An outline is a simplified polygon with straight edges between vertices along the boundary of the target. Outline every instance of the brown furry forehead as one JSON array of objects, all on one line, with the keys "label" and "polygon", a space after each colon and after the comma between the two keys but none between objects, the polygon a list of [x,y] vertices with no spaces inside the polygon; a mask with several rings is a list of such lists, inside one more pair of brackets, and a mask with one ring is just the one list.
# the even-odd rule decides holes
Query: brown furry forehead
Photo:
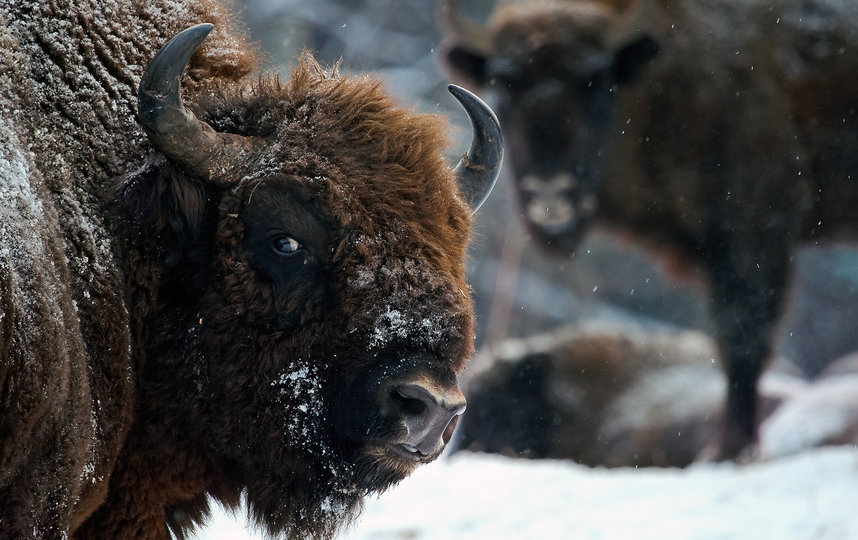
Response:
[{"label": "brown furry forehead", "polygon": [[336,65],[326,70],[306,51],[301,56],[297,65],[285,81],[278,75],[265,76],[246,86],[232,85],[212,88],[195,97],[195,112],[218,131],[272,138],[272,142],[281,145],[307,146],[309,150],[325,150],[324,144],[333,138],[360,144],[364,152],[374,152],[374,157],[383,161],[394,161],[406,166],[443,151],[447,144],[447,125],[443,117],[416,113],[401,106],[384,90],[382,82],[369,76],[343,76]]},{"label": "brown furry forehead", "polygon": [[466,236],[471,212],[458,195],[458,188],[449,163],[444,155],[448,141],[446,119],[437,115],[421,114],[405,108],[388,95],[380,81],[367,76],[344,76],[335,68],[326,71],[306,52],[288,79],[265,78],[242,90],[214,90],[196,100],[197,113],[218,131],[257,136],[269,140],[271,150],[260,169],[246,178],[240,190],[249,193],[261,179],[273,177],[291,178],[312,190],[326,212],[342,224],[359,222],[368,232],[397,223],[409,226],[419,223],[434,230],[433,234]]},{"label": "brown furry forehead", "polygon": [[[500,45],[510,36],[525,36],[531,41],[542,43],[560,43],[581,40],[600,45],[608,28],[617,16],[616,8],[604,2],[543,0],[523,3],[510,3],[501,5],[492,15],[489,25]],[[576,32],[569,32],[573,27]]]}]

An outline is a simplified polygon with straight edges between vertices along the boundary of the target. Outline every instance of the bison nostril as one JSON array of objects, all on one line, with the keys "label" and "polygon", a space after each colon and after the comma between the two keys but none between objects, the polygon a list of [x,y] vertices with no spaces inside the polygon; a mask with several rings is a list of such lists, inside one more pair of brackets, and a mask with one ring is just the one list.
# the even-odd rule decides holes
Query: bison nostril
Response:
[{"label": "bison nostril", "polygon": [[423,456],[433,454],[447,442],[452,431],[451,425],[455,425],[454,419],[465,410],[465,399],[457,387],[443,389],[434,385],[412,384],[400,384],[390,389],[389,398],[406,432],[405,436],[400,445]]},{"label": "bison nostril", "polygon": [[431,392],[422,386],[417,384],[409,384],[394,388],[393,397],[394,401],[399,406],[402,413],[414,416],[425,415],[430,407],[438,406],[437,399]]},{"label": "bison nostril", "polygon": [[427,408],[427,403],[420,398],[412,397],[412,393],[402,389],[403,388],[396,388],[391,394],[391,398],[401,413],[412,416],[418,416],[424,414]]}]

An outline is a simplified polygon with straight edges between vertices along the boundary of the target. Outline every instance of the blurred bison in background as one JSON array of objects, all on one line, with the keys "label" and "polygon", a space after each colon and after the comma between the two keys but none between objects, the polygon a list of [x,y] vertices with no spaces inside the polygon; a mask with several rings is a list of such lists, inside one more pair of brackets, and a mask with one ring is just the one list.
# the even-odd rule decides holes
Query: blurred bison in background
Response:
[{"label": "blurred bison in background", "polygon": [[[468,414],[463,417],[454,440],[454,449],[498,453],[514,457],[568,459],[591,466],[661,466],[684,467],[699,457],[719,429],[725,382],[717,366],[715,344],[700,332],[598,324],[568,326],[549,333],[503,342],[494,348],[481,351],[472,362],[462,387],[468,399]],[[805,385],[800,379],[772,371],[763,378],[764,416]]]},{"label": "blurred bison in background", "polygon": [[716,453],[719,458],[740,458],[755,446],[758,425],[757,384],[769,358],[790,279],[791,265],[798,244],[826,239],[854,239],[858,221],[858,88],[858,2],[811,0],[725,0],[535,1],[498,5],[485,27],[463,16],[454,0],[442,4],[447,33],[443,56],[450,71],[494,94],[524,217],[531,234],[550,251],[568,257],[591,225],[600,224],[640,241],[664,255],[670,267],[697,268],[706,278],[717,342],[729,380],[725,425]]},{"label": "blurred bison in background", "polygon": [[457,87],[450,88],[474,122],[474,138],[468,154],[454,170],[445,162],[445,122],[400,108],[371,77],[342,77],[305,55],[289,78],[249,77],[256,68],[255,51],[245,43],[228,10],[214,1],[0,2],[0,420],[0,538],[184,538],[208,513],[208,495],[234,509],[245,496],[253,518],[271,533],[298,538],[331,536],[360,509],[363,495],[389,488],[420,465],[438,458],[466,404],[456,379],[473,351],[473,309],[464,271],[471,214],[487,195],[502,160],[500,134],[494,115],[476,97]]}]

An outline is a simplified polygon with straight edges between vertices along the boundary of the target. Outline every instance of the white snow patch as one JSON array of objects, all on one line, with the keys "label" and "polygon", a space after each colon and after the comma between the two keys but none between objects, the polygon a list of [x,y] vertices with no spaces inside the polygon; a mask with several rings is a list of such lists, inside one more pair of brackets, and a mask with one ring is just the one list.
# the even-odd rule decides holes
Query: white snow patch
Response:
[{"label": "white snow patch", "polygon": [[[616,539],[751,540],[766,539],[797,540],[858,538],[858,518],[853,507],[858,494],[858,450],[847,447],[829,447],[776,461],[740,466],[732,464],[698,464],[686,469],[592,469],[569,462],[516,460],[492,455],[463,453],[421,468],[395,488],[377,498],[370,498],[357,525],[339,536],[343,539],[365,540],[398,539],[436,540],[465,539]],[[239,539],[260,538],[224,513],[217,513],[209,527],[199,533],[198,539],[232,538]]]},{"label": "white snow patch", "polygon": [[385,311],[378,316],[375,322],[369,343],[371,348],[380,348],[397,339],[403,340],[407,338],[418,339],[422,344],[432,347],[442,339],[443,331],[440,316],[433,316],[420,318],[414,317],[390,306],[386,306]]},{"label": "white snow patch", "polygon": [[292,367],[269,384],[278,389],[277,407],[281,407],[288,411],[283,434],[285,444],[299,444],[307,451],[319,456],[325,456],[330,454],[328,443],[321,436],[318,425],[325,407],[322,401],[322,385],[318,367],[304,360],[299,358]]},{"label": "white snow patch", "polygon": [[350,286],[356,289],[371,289],[375,282],[375,274],[369,267],[360,267],[355,271],[354,275],[349,278],[348,282]]},{"label": "white snow patch", "polygon": [[387,306],[384,313],[382,313],[376,322],[373,333],[369,344],[373,347],[383,346],[394,338],[405,339],[408,335],[408,330],[409,324],[400,311]]}]

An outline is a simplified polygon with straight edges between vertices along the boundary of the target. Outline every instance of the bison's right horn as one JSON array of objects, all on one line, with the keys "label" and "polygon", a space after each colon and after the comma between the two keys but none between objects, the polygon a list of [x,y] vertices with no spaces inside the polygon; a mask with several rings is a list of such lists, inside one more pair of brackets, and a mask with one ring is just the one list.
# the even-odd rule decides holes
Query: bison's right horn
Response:
[{"label": "bison's right horn", "polygon": [[445,29],[453,38],[459,47],[486,57],[492,56],[493,40],[491,33],[487,29],[468,18],[462,11],[459,0],[442,0],[439,5],[440,20]]},{"label": "bison's right horn", "polygon": [[256,152],[261,143],[258,139],[231,134],[217,132],[185,108],[180,97],[180,78],[192,55],[214,27],[210,24],[201,24],[184,30],[169,41],[151,60],[142,77],[138,92],[138,114],[142,125],[153,145],[188,172],[213,182],[226,183],[240,179],[247,169],[247,163]]},{"label": "bison's right horn", "polygon": [[500,125],[493,111],[477,96],[461,87],[450,84],[448,89],[464,108],[470,118],[473,129],[473,136],[470,148],[454,169],[460,189],[473,212],[476,212],[486,199],[494,186],[501,168],[503,157],[503,141]]}]

